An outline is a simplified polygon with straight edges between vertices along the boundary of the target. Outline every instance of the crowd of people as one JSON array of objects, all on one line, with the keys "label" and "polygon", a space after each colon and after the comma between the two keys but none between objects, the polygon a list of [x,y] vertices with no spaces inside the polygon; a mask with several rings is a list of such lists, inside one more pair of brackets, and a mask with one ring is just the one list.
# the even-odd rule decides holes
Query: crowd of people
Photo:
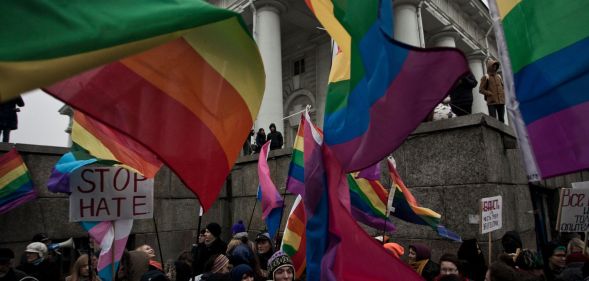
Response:
[{"label": "crowd of people", "polygon": [[276,126],[273,122],[269,127],[270,133],[266,134],[264,128],[259,128],[258,132],[255,134],[254,143],[252,144],[251,138],[254,137],[254,130],[251,130],[245,142],[243,147],[243,151],[244,155],[248,155],[256,153],[260,153],[261,148],[266,142],[271,141],[270,150],[281,149],[284,143],[283,137],[281,132],[277,131]]},{"label": "crowd of people", "polygon": [[[124,251],[114,280],[124,281],[216,281],[305,280],[305,276],[295,278],[295,268],[288,255],[277,249],[272,238],[266,231],[256,235],[255,239],[251,240],[242,221],[239,221],[231,227],[231,239],[227,243],[221,239],[221,226],[216,223],[209,223],[199,234],[197,243],[191,248],[181,252],[176,260],[162,264],[157,258],[155,250],[149,245],[142,245],[131,251]],[[583,253],[586,244],[578,237],[566,237],[543,246],[541,253],[523,248],[521,239],[517,232],[509,231],[500,239],[504,252],[495,258],[489,265],[477,240],[473,239],[464,240],[456,253],[443,253],[439,259],[434,261],[432,257],[432,251],[428,246],[418,243],[411,244],[405,247],[382,236],[376,238],[390,254],[399,258],[427,281],[589,281],[589,257]],[[51,243],[46,234],[35,235],[34,241],[26,246],[19,266],[14,265],[15,253],[7,248],[0,248],[0,281],[26,280],[52,281],[56,280],[75,281],[101,281],[96,271],[99,251],[81,253],[73,263],[69,274],[62,274],[59,269],[59,261]]]}]

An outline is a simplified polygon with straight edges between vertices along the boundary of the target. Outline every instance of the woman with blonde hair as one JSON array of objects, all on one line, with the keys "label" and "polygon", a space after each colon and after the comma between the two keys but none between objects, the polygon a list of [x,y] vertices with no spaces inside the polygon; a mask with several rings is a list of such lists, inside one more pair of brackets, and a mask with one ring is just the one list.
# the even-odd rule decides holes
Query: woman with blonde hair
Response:
[{"label": "woman with blonde hair", "polygon": [[[97,263],[95,262],[92,263],[92,273],[90,270],[89,263],[89,259],[87,254],[82,254],[76,261],[71,269],[70,276],[66,277],[65,281],[99,281],[101,280],[97,275],[95,271],[96,267],[95,267]],[[92,280],[91,276],[92,274]]]}]

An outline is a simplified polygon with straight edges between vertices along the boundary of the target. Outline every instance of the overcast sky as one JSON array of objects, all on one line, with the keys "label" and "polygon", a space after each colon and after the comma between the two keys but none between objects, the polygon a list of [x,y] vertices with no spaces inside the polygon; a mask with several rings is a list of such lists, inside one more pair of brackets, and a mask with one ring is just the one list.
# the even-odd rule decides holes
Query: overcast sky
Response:
[{"label": "overcast sky", "polygon": [[67,127],[69,120],[68,116],[60,115],[58,111],[64,104],[40,90],[35,90],[22,95],[25,105],[18,114],[18,129],[11,132],[10,143],[20,143],[42,145],[58,146],[67,147],[69,135],[64,131]]}]

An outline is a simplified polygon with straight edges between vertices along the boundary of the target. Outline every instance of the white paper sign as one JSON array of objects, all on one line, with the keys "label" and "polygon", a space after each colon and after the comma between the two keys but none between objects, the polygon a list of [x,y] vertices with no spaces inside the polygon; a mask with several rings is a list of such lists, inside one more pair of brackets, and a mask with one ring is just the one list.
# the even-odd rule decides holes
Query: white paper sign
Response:
[{"label": "white paper sign", "polygon": [[495,196],[481,199],[480,203],[481,213],[481,233],[483,234],[497,230],[502,228],[502,196]]},{"label": "white paper sign", "polygon": [[148,179],[140,175],[121,167],[91,167],[83,167],[73,172],[70,176],[70,186],[71,194],[69,199],[70,207],[70,222],[85,221],[98,221],[124,219],[144,219],[153,217],[153,179]]},{"label": "white paper sign", "polygon": [[565,188],[561,190],[560,211],[558,226],[558,231],[563,232],[584,232],[589,231],[589,182],[572,183],[573,188]]}]

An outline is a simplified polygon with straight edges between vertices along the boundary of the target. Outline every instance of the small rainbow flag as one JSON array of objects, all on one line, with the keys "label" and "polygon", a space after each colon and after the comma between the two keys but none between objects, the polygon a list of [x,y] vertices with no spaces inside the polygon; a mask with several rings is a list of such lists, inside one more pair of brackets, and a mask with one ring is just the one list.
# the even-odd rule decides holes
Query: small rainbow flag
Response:
[{"label": "small rainbow flag", "polygon": [[407,222],[421,225],[430,226],[433,230],[437,232],[439,236],[456,241],[462,241],[459,235],[449,230],[441,224],[441,215],[430,209],[419,206],[418,202],[405,185],[398,173],[396,169],[394,159],[390,158],[388,160],[388,166],[393,186],[390,192],[393,197],[392,201],[392,205],[390,208],[392,215]]},{"label": "small rainbow flag", "polygon": [[[503,67],[508,105],[508,112],[515,126],[522,149],[530,180],[538,180],[589,168],[589,119],[586,114],[589,110],[589,41],[589,1],[577,0],[563,1],[541,0],[498,0],[489,2],[490,11],[494,18],[500,19],[503,29],[495,28]],[[529,139],[529,144],[524,140]]]},{"label": "small rainbow flag", "polygon": [[382,185],[379,180],[372,180],[364,178],[359,178],[359,172],[356,173],[348,174],[347,179],[350,191],[351,212],[355,219],[367,225],[380,230],[384,230],[388,232],[395,232],[395,225],[389,220],[387,211],[388,192]]},{"label": "small rainbow flag", "polygon": [[298,195],[294,202],[287,221],[282,241],[281,250],[287,254],[291,259],[294,265],[296,278],[298,279],[302,277],[306,270],[306,235],[305,231],[306,225],[306,215],[303,201],[301,195]]},{"label": "small rainbow flag", "polygon": [[288,175],[286,183],[286,188],[290,193],[296,194],[303,195],[305,187],[304,186],[304,131],[305,119],[303,114],[301,114],[301,118],[294,143],[293,148],[291,162],[289,168]]},{"label": "small rainbow flag", "polygon": [[0,158],[0,214],[3,214],[23,204],[36,198],[37,194],[33,186],[32,179],[28,170],[19,153],[13,148],[1,157]]}]

